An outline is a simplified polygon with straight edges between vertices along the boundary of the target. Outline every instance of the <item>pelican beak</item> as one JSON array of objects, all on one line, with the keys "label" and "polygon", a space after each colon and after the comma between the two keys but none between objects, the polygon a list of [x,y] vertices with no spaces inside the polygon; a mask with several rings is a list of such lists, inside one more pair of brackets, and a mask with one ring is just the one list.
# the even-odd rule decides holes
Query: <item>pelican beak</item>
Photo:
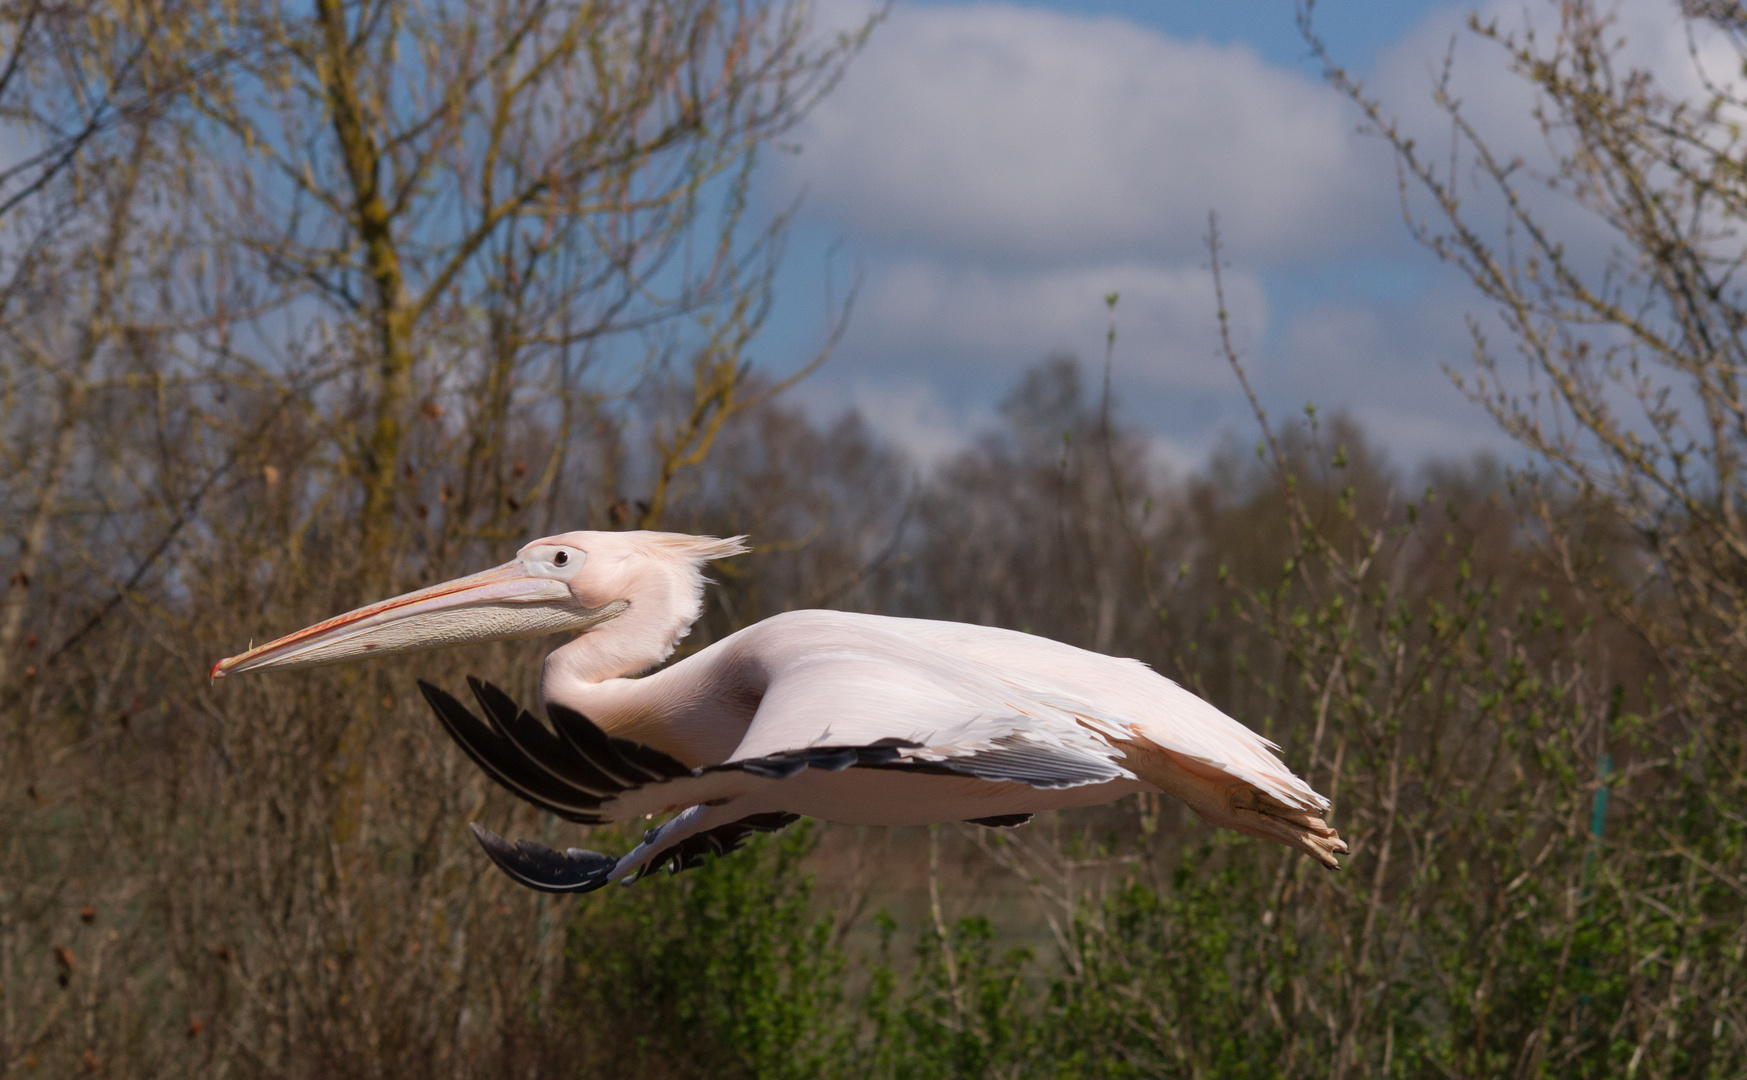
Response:
[{"label": "pelican beak", "polygon": [[492,569],[368,605],[217,662],[209,672],[212,679],[244,671],[314,666],[485,641],[510,639],[586,629],[621,613],[630,605],[622,599],[596,609],[582,608],[563,581],[531,574],[521,561],[512,561]]}]

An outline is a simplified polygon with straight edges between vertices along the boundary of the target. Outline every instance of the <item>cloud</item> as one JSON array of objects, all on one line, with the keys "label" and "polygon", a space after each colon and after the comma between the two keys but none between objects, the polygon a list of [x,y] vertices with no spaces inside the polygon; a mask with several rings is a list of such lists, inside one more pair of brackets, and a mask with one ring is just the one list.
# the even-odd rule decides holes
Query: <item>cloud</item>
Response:
[{"label": "cloud", "polygon": [[[1025,370],[1057,352],[1077,355],[1096,384],[1110,321],[1105,296],[1118,292],[1115,384],[1124,415],[1152,439],[1157,458],[1181,467],[1217,436],[1221,423],[1243,423],[1248,414],[1229,367],[1218,351],[1216,304],[1205,267],[1156,267],[1138,263],[1033,270],[915,260],[885,267],[873,276],[856,309],[849,333],[822,373],[802,386],[799,396],[818,416],[857,407],[872,429],[924,466],[932,466],[1000,423],[995,406]],[[1234,269],[1225,280],[1235,339],[1246,352],[1260,348],[1270,314],[1266,292],[1259,275]]]},{"label": "cloud", "polygon": [[[1532,112],[1536,94],[1531,84],[1513,71],[1505,48],[1470,31],[1470,18],[1495,28],[1502,39],[1529,45],[1538,56],[1557,52],[1561,33],[1559,6],[1547,2],[1525,7],[1520,0],[1490,0],[1475,11],[1465,6],[1437,10],[1383,54],[1370,86],[1417,133],[1448,136],[1448,124],[1430,96],[1450,60],[1450,91],[1480,130],[1499,140],[1504,154],[1530,155],[1544,151],[1545,141]],[[1611,17],[1605,39],[1614,50],[1614,72],[1622,80],[1631,69],[1652,73],[1660,90],[1676,98],[1698,102],[1708,98],[1708,83],[1742,92],[1741,57],[1729,36],[1706,23],[1687,23],[1676,0],[1644,0],[1627,4],[1601,5]]]},{"label": "cloud", "polygon": [[[1135,370],[1146,384],[1225,389],[1231,377],[1217,357],[1216,306],[1210,277],[1203,267],[1152,266],[1140,263],[1037,269],[948,264],[920,259],[888,266],[875,277],[858,309],[845,351],[851,359],[872,359],[876,351],[887,366],[924,368],[938,372],[946,364],[977,380],[1008,379],[1048,354],[1065,352],[1100,362],[1109,325],[1106,295],[1117,293],[1118,344],[1125,371]],[[1239,271],[1227,275],[1226,285],[1237,341],[1246,346],[1260,339],[1266,327],[1268,307],[1265,291],[1256,275]]]},{"label": "cloud", "polygon": [[[806,187],[808,219],[840,228],[868,272],[848,334],[822,378],[803,394],[816,410],[855,405],[874,429],[924,462],[937,460],[996,421],[992,407],[1024,369],[1052,353],[1071,352],[1095,370],[1102,360],[1109,315],[1103,298],[1119,293],[1116,382],[1130,415],[1174,462],[1215,441],[1222,424],[1247,422],[1248,409],[1218,348],[1216,308],[1204,245],[1208,209],[1218,208],[1230,269],[1225,282],[1236,344],[1265,369],[1271,306],[1261,271],[1284,261],[1312,262],[1374,243],[1394,226],[1387,160],[1375,147],[1368,163],[1340,97],[1314,81],[1270,66],[1246,48],[1180,42],[1122,20],[1087,18],[994,4],[938,8],[899,5],[838,89],[797,134],[805,151],[783,161],[783,183]],[[842,0],[823,11],[826,23],[852,26],[867,8]]]},{"label": "cloud", "polygon": [[[1619,230],[1594,206],[1608,198],[1605,186],[1579,199],[1565,181],[1554,191],[1543,180],[1560,175],[1559,156],[1573,154],[1575,130],[1538,96],[1536,85],[1514,69],[1506,48],[1469,32],[1465,14],[1442,11],[1387,52],[1370,86],[1420,144],[1450,151],[1450,121],[1431,98],[1449,59],[1447,92],[1497,160],[1517,163],[1512,177],[1520,203],[1573,269],[1596,292],[1610,294],[1652,324],[1668,310],[1638,263],[1637,240]],[[1707,22],[1688,23],[1673,0],[1614,5],[1604,37],[1614,83],[1623,88],[1636,73],[1651,76],[1648,93],[1702,107],[1712,105],[1712,92],[1721,88],[1738,100],[1747,89],[1736,44]],[[1534,388],[1529,366],[1514,348],[1515,334],[1498,318],[1496,306],[1472,288],[1450,288],[1419,299],[1419,309],[1449,325],[1451,312],[1470,313],[1482,321],[1491,355],[1499,361],[1498,385],[1525,401]],[[1528,247],[1523,229],[1506,232],[1509,215],[1495,187],[1468,163],[1472,153],[1462,145],[1453,169],[1465,224],[1501,257],[1508,252],[1521,264]],[[1558,6],[1546,4],[1524,9],[1510,0],[1492,0],[1476,17],[1539,58],[1570,54]],[[1719,257],[1736,256],[1741,235],[1727,210],[1714,202],[1704,223]],[[1462,375],[1471,377],[1471,342],[1433,354],[1416,342],[1410,354],[1428,363],[1441,358]],[[1685,375],[1647,363],[1637,374],[1672,388],[1674,405],[1688,407]],[[1734,140],[1747,115],[1735,104],[1719,101],[1715,138]],[[1640,407],[1622,387],[1612,398],[1620,420],[1648,432]],[[1437,205],[1416,191],[1415,206],[1436,230],[1444,227]],[[1375,364],[1380,387],[1402,382],[1385,353]],[[1619,330],[1595,325],[1579,332],[1595,343],[1621,340]],[[1421,415],[1429,410],[1397,395],[1402,415]],[[1456,396],[1478,426],[1486,421],[1479,408]],[[1450,161],[1433,156],[1441,177],[1452,173]],[[1535,115],[1538,106],[1551,118],[1545,131]],[[1495,445],[1504,438],[1487,429]]]},{"label": "cloud", "polygon": [[[1387,177],[1366,164],[1340,100],[1320,83],[1270,66],[1245,47],[1183,42],[1115,18],[1094,19],[995,4],[938,8],[899,6],[875,32],[866,52],[797,134],[804,149],[783,165],[787,184],[806,187],[809,207],[884,245],[945,255],[1049,263],[1065,260],[1197,257],[1210,208],[1219,208],[1233,254],[1250,259],[1290,258],[1350,245],[1377,230],[1376,198],[1388,195]],[[827,18],[846,23],[860,7],[833,4]]]},{"label": "cloud", "polygon": [[[923,377],[857,381],[849,385],[809,384],[798,395],[809,407],[829,415],[853,407],[882,439],[903,450],[912,465],[925,474],[950,461],[956,455],[970,448],[981,433],[995,430],[1002,422],[992,400],[951,402],[943,398],[937,385]],[[1147,456],[1153,466],[1169,474],[1189,473],[1200,463],[1206,449],[1199,431],[1196,439],[1187,442],[1149,431],[1143,431]]]},{"label": "cloud", "polygon": [[[1466,8],[1437,11],[1384,54],[1367,88],[1417,144],[1424,159],[1444,178],[1451,173],[1451,124],[1448,114],[1434,101],[1434,90],[1447,79],[1446,93],[1499,162],[1519,162],[1514,178],[1520,197],[1539,220],[1578,260],[1597,265],[1611,253],[1617,237],[1607,223],[1564,191],[1550,191],[1541,179],[1558,174],[1556,154],[1569,154],[1575,144],[1571,129],[1547,106],[1552,125],[1545,131],[1535,112],[1543,103],[1535,84],[1514,69],[1507,47],[1471,32]],[[1644,0],[1613,6],[1605,38],[1613,59],[1613,75],[1622,85],[1633,70],[1651,74],[1655,90],[1675,100],[1708,103],[1713,86],[1743,92],[1740,55],[1731,39],[1707,23],[1688,24],[1674,0]],[[1558,6],[1544,3],[1525,8],[1519,0],[1492,0],[1471,15],[1479,24],[1494,26],[1501,39],[1544,57],[1566,52]],[[1502,245],[1505,209],[1494,188],[1474,170],[1468,146],[1459,144],[1454,171],[1466,215],[1482,233]],[[1437,209],[1415,191],[1416,209],[1437,224]],[[1747,115],[1725,106],[1724,118],[1747,124]]]},{"label": "cloud", "polygon": [[[1268,65],[1248,49],[1179,41],[1131,23],[994,4],[926,7],[899,5],[846,78],[797,134],[805,150],[781,163],[782,189],[807,188],[807,228],[842,236],[867,275],[849,332],[828,369],[805,393],[815,408],[859,406],[874,428],[924,461],[937,460],[995,421],[994,405],[1022,370],[1053,352],[1073,352],[1095,369],[1102,359],[1108,291],[1120,292],[1117,382],[1128,416],[1176,462],[1253,423],[1243,394],[1217,350],[1215,311],[1202,243],[1209,206],[1220,210],[1228,260],[1227,299],[1250,376],[1270,414],[1283,417],[1313,400],[1324,412],[1345,408],[1406,459],[1509,448],[1486,415],[1451,386],[1441,365],[1466,370],[1471,347],[1463,317],[1488,307],[1463,279],[1405,241],[1386,147],[1355,132],[1359,117],[1336,93],[1312,79]],[[1507,154],[1545,155],[1545,139],[1532,117],[1533,93],[1497,48],[1471,39],[1464,11],[1440,10],[1384,53],[1366,81],[1425,146],[1448,146],[1449,126],[1429,98],[1453,34],[1458,41],[1454,87],[1475,123]],[[1619,23],[1632,62],[1655,70],[1662,86],[1689,95],[1697,88],[1683,24],[1673,3],[1624,4]],[[1530,193],[1577,250],[1604,250],[1608,238],[1591,215],[1546,192]],[[1733,74],[1735,61],[1703,34],[1696,43],[1714,73]],[[1461,181],[1488,229],[1502,220],[1466,170]],[[1497,0],[1482,16],[1523,20],[1515,0]],[[845,23],[867,8],[832,0],[826,17]],[[1558,11],[1550,5],[1530,10],[1543,35]]]},{"label": "cloud", "polygon": [[1463,372],[1472,344],[1464,312],[1472,303],[1472,294],[1452,280],[1443,280],[1417,297],[1390,304],[1334,301],[1297,313],[1286,322],[1256,375],[1259,391],[1280,410],[1293,412],[1312,402],[1323,413],[1341,409],[1359,419],[1371,436],[1407,460],[1460,456],[1484,447],[1508,454],[1508,444],[1486,415],[1452,384],[1444,366]]},{"label": "cloud", "polygon": [[846,402],[860,412],[871,428],[894,446],[902,447],[912,462],[926,472],[968,447],[977,432],[995,427],[999,420],[986,402],[955,406],[943,400],[936,386],[922,378],[894,382],[858,382],[849,389]]}]

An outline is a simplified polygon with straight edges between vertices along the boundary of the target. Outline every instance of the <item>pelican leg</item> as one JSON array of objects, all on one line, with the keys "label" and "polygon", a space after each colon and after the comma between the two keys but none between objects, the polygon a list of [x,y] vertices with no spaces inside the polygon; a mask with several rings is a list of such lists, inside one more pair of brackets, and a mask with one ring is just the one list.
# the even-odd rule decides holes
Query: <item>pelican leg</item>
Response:
[{"label": "pelican leg", "polygon": [[754,833],[776,831],[797,820],[800,815],[779,811],[748,814],[747,800],[735,800],[719,805],[700,805],[689,808],[660,826],[649,830],[641,844],[621,858],[608,875],[608,880],[622,880],[628,884],[664,866],[672,873],[702,865],[708,855],[722,855],[737,849]]}]

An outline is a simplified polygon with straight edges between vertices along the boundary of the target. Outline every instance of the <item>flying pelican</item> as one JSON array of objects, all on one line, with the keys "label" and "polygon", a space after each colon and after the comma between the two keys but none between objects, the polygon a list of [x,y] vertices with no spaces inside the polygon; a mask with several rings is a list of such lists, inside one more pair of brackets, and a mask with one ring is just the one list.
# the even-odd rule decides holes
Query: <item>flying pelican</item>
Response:
[{"label": "flying pelican", "polygon": [[1183,800],[1208,822],[1292,847],[1334,869],[1347,846],[1322,817],[1330,803],[1284,765],[1270,742],[1140,662],[1092,653],[1045,638],[984,626],[818,610],[792,611],[764,620],[650,675],[638,675],[667,659],[701,613],[705,562],[745,553],[744,541],[668,533],[579,531],[533,541],[502,566],[356,609],[214,664],[210,676],[318,665],[468,643],[571,632],[578,636],[546,657],[541,687],[550,728],[490,684],[468,680],[484,719],[429,682],[418,685],[450,736],[495,780],[532,804],[573,822],[595,824],[674,814],[622,857],[507,840],[475,823],[471,829],[495,863],[523,885],[552,892],[584,892],[659,869],[682,870],[805,815],[846,824],[912,825],[962,820],[993,827],[1020,826],[1038,811],[1104,803],[1134,792],[1163,792]]}]

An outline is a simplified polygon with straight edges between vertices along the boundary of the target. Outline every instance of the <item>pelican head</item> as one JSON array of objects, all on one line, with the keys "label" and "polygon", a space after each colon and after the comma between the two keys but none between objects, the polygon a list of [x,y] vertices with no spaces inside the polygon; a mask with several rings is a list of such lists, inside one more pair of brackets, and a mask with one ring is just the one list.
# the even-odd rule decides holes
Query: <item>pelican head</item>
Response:
[{"label": "pelican head", "polygon": [[315,666],[472,643],[594,630],[635,610],[640,636],[666,636],[668,652],[700,614],[704,562],[744,552],[743,537],[725,539],[656,532],[578,532],[538,539],[522,548],[514,559],[492,569],[367,605],[217,662],[210,671],[212,679],[247,671]]}]

